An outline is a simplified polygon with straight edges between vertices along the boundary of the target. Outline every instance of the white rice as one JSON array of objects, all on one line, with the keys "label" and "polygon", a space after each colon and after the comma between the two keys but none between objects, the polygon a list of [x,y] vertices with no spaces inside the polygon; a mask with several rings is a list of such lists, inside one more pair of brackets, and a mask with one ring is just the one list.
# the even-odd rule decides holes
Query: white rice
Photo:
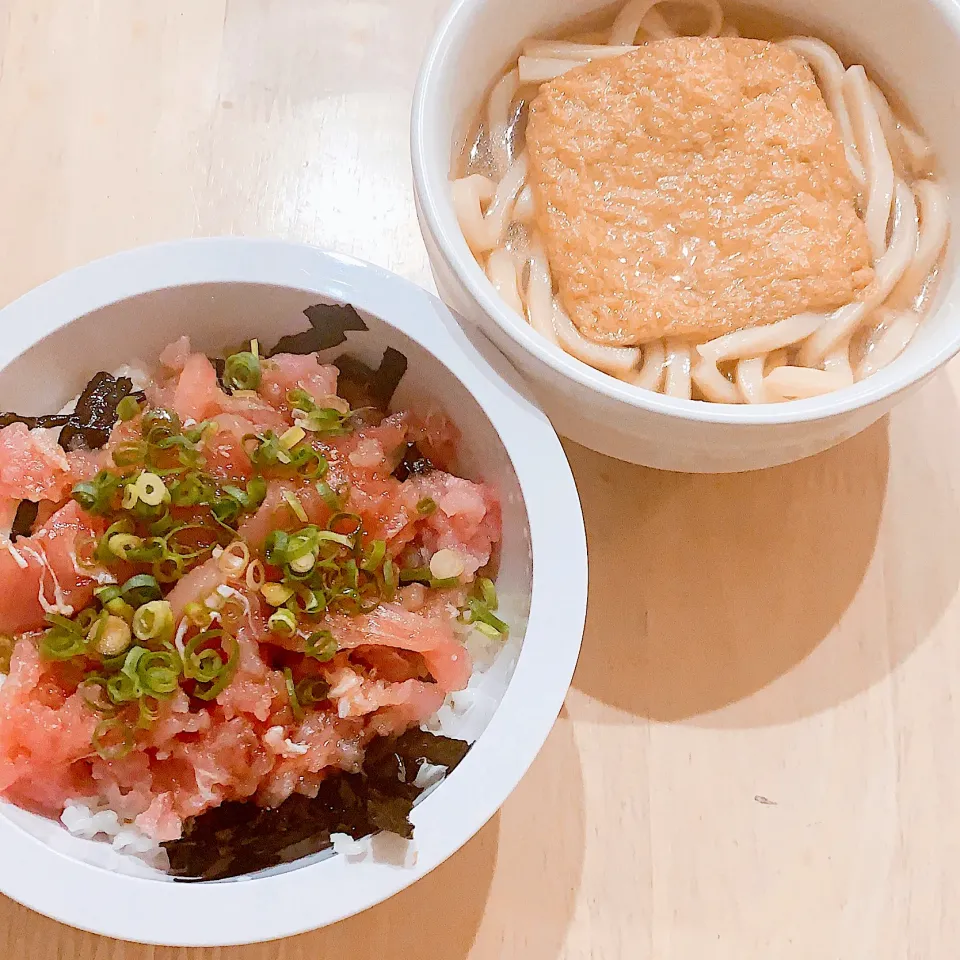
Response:
[{"label": "white rice", "polygon": [[164,871],[170,866],[166,852],[151,838],[132,822],[121,820],[111,808],[85,799],[77,799],[68,802],[60,818],[62,823],[73,836],[88,840],[101,839],[109,843],[117,854],[136,857],[158,870]]}]

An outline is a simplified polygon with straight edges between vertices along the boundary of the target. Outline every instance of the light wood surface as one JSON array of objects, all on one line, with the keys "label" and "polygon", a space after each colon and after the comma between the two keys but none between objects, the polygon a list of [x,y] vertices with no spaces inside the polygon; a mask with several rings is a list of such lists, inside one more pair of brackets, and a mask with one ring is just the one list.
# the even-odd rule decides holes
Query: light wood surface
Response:
[{"label": "light wood surface", "polygon": [[[960,417],[956,366],[874,428],[831,453],[788,468],[739,477],[681,477],[625,466],[570,444],[567,448],[584,502],[592,564],[591,606],[582,659],[566,708],[539,760],[504,809],[461,853],[416,886],[363,916],[280,944],[209,952],[156,949],[115,943],[67,929],[0,898],[0,956],[33,960],[133,960],[215,956],[230,960],[462,960],[618,960],[937,960],[960,955],[960,764],[958,758],[960,651]],[[0,302],[91,258],[154,240],[229,233],[298,239],[361,256],[432,287],[413,207],[408,154],[408,110],[418,62],[447,0],[0,0],[0,209],[3,221]]]}]

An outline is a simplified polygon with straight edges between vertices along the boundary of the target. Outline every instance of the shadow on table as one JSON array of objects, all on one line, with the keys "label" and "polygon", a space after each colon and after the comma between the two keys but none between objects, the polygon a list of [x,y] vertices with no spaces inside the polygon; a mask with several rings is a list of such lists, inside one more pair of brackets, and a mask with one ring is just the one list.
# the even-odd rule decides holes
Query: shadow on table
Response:
[{"label": "shadow on table", "polygon": [[[583,650],[573,686],[610,706],[662,722],[693,718],[752,696],[799,664],[829,635],[853,600],[871,562],[887,490],[889,455],[886,419],[837,448],[790,466],[747,474],[710,476],[670,474],[619,463],[568,442],[566,447],[583,501],[591,567],[590,606]],[[926,577],[909,610],[915,623],[904,626],[889,617],[889,636],[859,637],[841,631],[829,670],[804,674],[806,690],[760,710],[737,710],[730,719],[736,725],[765,725],[816,712],[851,696],[876,682],[919,644],[947,605],[960,577],[960,522],[949,486],[938,465],[937,451],[957,444],[958,409],[948,384],[940,379],[923,392],[925,406],[914,406],[898,444],[898,474],[914,473],[896,486],[889,507],[899,525],[895,546],[916,556],[914,573],[902,570],[871,592],[873,603],[883,603],[884,590],[917,588],[921,565]]]},{"label": "shadow on table", "polygon": [[532,960],[555,960],[560,955],[575,904],[583,863],[585,836],[582,774],[571,721],[563,713],[539,756],[506,805],[466,846],[425,878],[380,905],[326,929],[272,943],[214,950],[150,947],[126,944],[74,931],[34,913],[0,896],[0,955],[43,960],[74,958],[85,960],[331,960],[495,960],[506,955]]}]

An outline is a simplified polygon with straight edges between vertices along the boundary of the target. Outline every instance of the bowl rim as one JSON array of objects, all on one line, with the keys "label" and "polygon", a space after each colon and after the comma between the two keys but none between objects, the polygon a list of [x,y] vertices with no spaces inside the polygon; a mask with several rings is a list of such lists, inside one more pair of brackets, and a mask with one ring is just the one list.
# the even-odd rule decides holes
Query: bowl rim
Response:
[{"label": "bowl rim", "polygon": [[217,238],[174,241],[113,255],[59,275],[0,310],[0,321],[9,342],[0,352],[0,370],[34,344],[75,319],[129,297],[173,287],[206,283],[275,285],[353,304],[409,336],[457,377],[497,431],[516,474],[528,515],[533,572],[526,638],[513,679],[491,722],[453,776],[414,809],[414,822],[428,818],[433,829],[418,830],[416,866],[400,868],[381,863],[349,863],[341,856],[268,877],[203,885],[174,883],[117,874],[70,858],[45,845],[0,814],[0,891],[23,905],[74,927],[123,940],[173,946],[225,946],[267,941],[328,925],[383,901],[431,871],[475,835],[505,801],[541,749],[562,706],[579,653],[586,612],[587,572],[586,542],[578,493],[560,442],[543,413],[530,401],[505,363],[494,368],[469,341],[440,301],[408,280],[359,260],[297,243],[259,239]]},{"label": "bowl rim", "polygon": [[[434,179],[428,154],[428,141],[445,72],[456,68],[451,49],[471,29],[473,19],[490,0],[454,0],[435,32],[420,68],[412,104],[410,133],[414,190],[421,226],[433,245],[430,255],[437,254],[471,298],[504,335],[554,373],[610,401],[623,403],[636,409],[698,424],[722,424],[740,428],[809,423],[845,415],[897,396],[925,379],[960,353],[960,321],[923,362],[904,363],[910,351],[865,380],[818,397],[775,404],[735,405],[673,398],[632,386],[593,368],[540,336],[502,301],[473,257],[458,225],[450,199],[448,173]],[[935,8],[952,29],[960,54],[960,6],[948,0],[920,0]],[[960,305],[943,301],[945,278],[940,279],[934,312],[949,310],[960,320]],[[952,284],[957,286],[958,265]]]}]

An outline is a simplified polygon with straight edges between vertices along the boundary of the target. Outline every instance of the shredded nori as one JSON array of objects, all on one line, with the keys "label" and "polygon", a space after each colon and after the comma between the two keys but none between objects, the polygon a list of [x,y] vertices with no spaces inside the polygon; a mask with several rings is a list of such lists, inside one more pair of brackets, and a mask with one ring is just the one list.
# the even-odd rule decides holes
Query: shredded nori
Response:
[{"label": "shredded nori", "polygon": [[399,462],[392,472],[392,476],[404,483],[412,475],[423,475],[435,469],[435,466],[430,459],[423,454],[415,442],[408,443]]},{"label": "shredded nori", "polygon": [[348,331],[367,331],[368,327],[352,305],[317,304],[306,308],[303,312],[312,326],[309,330],[281,338],[270,353],[270,355],[282,353],[295,354],[308,354],[332,348],[346,342]]},{"label": "shredded nori", "polygon": [[27,500],[22,500],[19,505],[10,530],[10,541],[15,541],[20,537],[27,537],[31,535],[33,526],[38,514],[38,503]]},{"label": "shredded nori", "polygon": [[341,355],[334,362],[340,373],[338,380],[338,394],[342,397],[355,409],[371,407],[387,413],[395,391],[407,370],[408,362],[405,356],[393,348],[388,348],[384,351],[379,367],[374,369],[350,355]]},{"label": "shredded nori", "polygon": [[130,395],[142,399],[142,393],[134,392],[132,381],[125,377],[116,378],[105,372],[98,372],[88,383],[79,397],[73,413],[38,416],[24,416],[14,413],[0,413],[0,429],[18,421],[30,428],[62,428],[59,438],[60,445],[67,451],[82,449],[98,449],[106,443],[113,427],[117,421],[117,407],[121,400]]},{"label": "shredded nori", "polygon": [[264,809],[251,802],[230,802],[186,822],[182,839],[162,844],[170,859],[170,873],[179,880],[189,882],[220,880],[249,874],[331,848],[331,833],[345,833],[357,839],[385,830],[409,839],[414,832],[408,816],[422,790],[413,783],[422,764],[426,761],[446,767],[449,773],[463,758],[469,749],[468,743],[414,729],[398,738],[377,738],[369,744],[360,774],[339,774],[323,781],[315,799],[295,794],[275,809]]}]

